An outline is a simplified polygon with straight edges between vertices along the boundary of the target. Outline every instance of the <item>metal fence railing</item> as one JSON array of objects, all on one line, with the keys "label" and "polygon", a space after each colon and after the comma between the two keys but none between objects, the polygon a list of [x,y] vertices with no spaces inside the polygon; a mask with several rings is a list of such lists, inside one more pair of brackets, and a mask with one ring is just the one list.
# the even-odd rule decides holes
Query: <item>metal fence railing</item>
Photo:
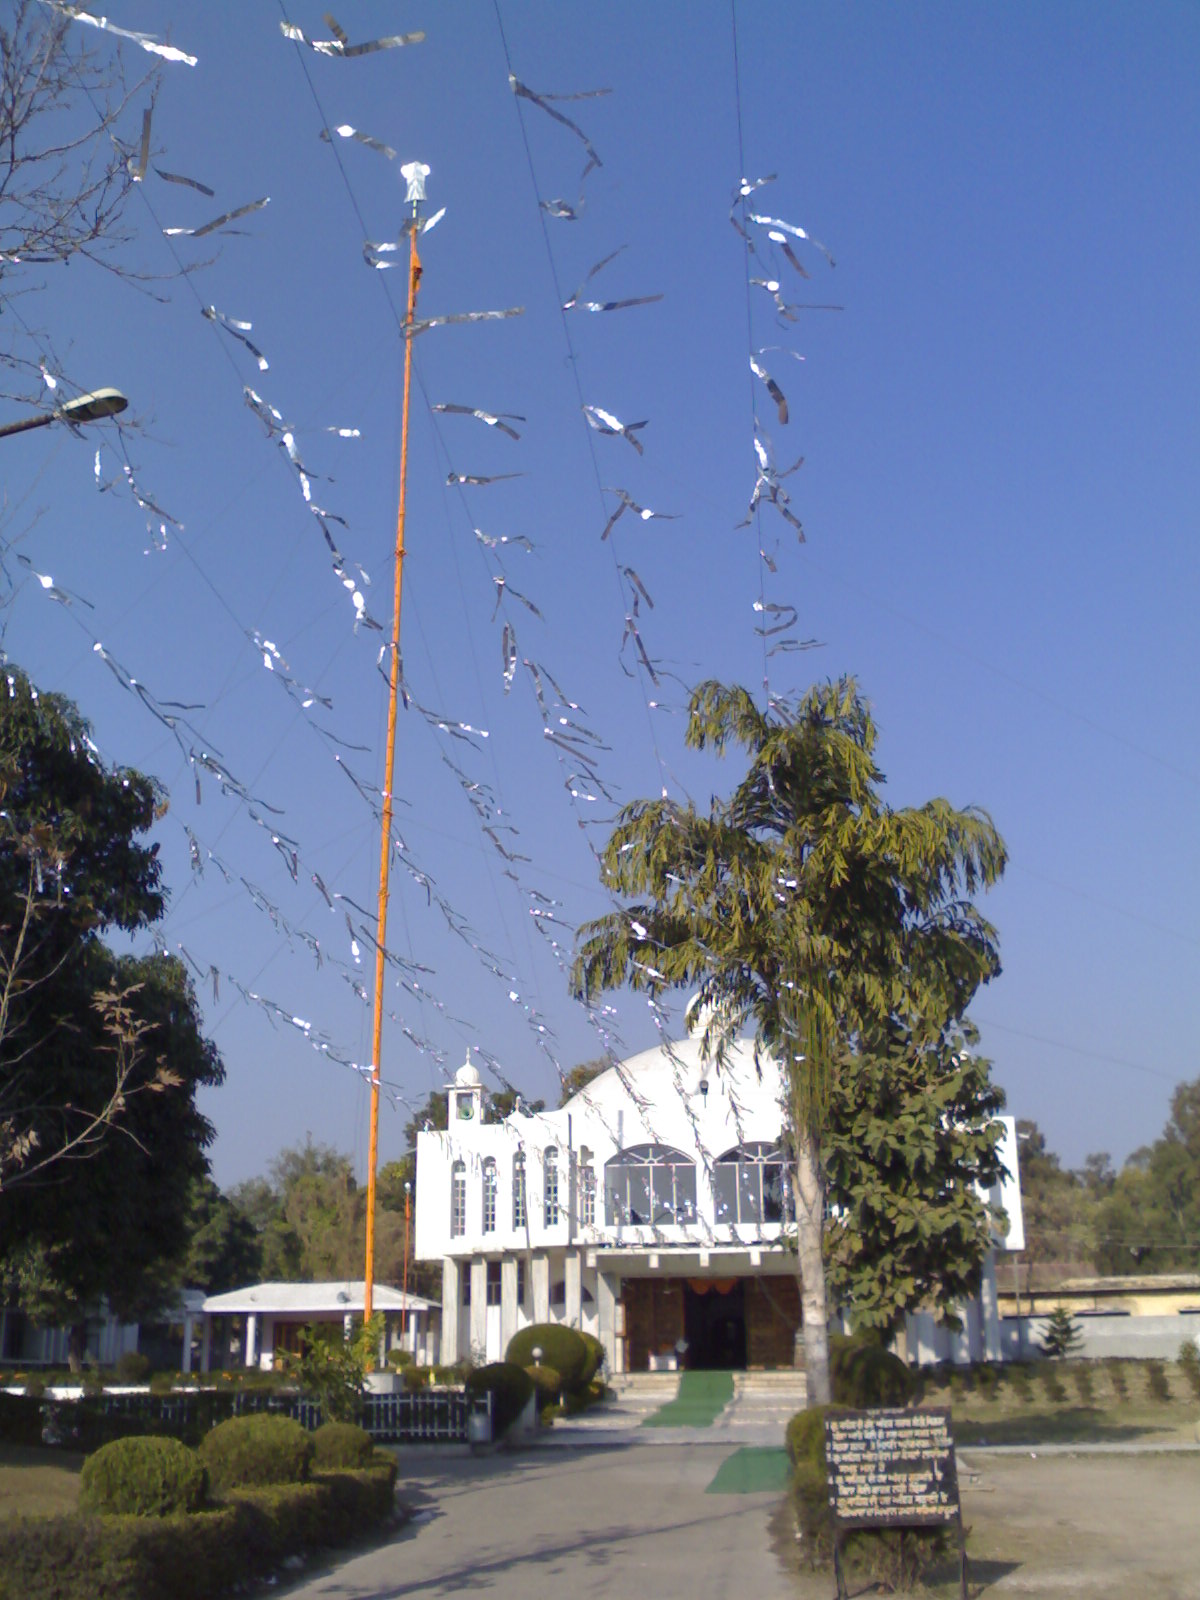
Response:
[{"label": "metal fence railing", "polygon": [[[129,1417],[135,1432],[146,1426],[193,1439],[229,1416],[266,1412],[290,1417],[311,1431],[322,1423],[320,1402],[290,1392],[269,1390],[198,1390],[156,1396],[145,1392],[102,1393],[83,1399],[45,1396],[41,1407],[53,1433],[69,1438],[78,1432],[79,1408],[106,1418]],[[470,1438],[469,1417],[491,1415],[491,1393],[473,1395],[460,1386],[364,1396],[358,1421],[377,1443],[460,1442]]]}]

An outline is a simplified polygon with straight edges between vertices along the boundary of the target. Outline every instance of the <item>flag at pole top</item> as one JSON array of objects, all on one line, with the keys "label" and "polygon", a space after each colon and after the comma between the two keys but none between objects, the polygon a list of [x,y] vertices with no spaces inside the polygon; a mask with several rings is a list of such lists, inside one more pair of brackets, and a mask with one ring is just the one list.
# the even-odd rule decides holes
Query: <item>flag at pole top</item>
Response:
[{"label": "flag at pole top", "polygon": [[407,183],[406,201],[415,208],[426,199],[425,181],[429,175],[431,170],[428,165],[418,161],[405,163],[401,168],[401,172]]}]

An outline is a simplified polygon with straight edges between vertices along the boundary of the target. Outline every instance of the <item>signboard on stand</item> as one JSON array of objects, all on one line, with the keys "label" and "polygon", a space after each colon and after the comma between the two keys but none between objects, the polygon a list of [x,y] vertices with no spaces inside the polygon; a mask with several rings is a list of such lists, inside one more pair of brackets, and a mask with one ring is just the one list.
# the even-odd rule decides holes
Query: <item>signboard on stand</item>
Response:
[{"label": "signboard on stand", "polygon": [[839,1598],[847,1595],[841,1560],[843,1533],[857,1529],[956,1526],[958,1533],[961,1596],[966,1600],[967,1565],[949,1407],[914,1410],[877,1410],[832,1412],[825,1418],[827,1471],[834,1536],[834,1558]]}]

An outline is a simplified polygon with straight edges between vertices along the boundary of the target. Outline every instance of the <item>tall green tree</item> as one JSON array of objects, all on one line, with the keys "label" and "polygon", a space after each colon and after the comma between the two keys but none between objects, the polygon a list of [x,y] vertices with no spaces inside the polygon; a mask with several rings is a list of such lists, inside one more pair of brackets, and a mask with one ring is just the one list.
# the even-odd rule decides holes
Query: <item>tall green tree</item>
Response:
[{"label": "tall green tree", "polygon": [[1200,1081],[1180,1083],[1174,1091],[1164,1131],[1153,1144],[1135,1152],[1116,1177],[1106,1195],[1100,1200],[1097,1213],[1097,1265],[1104,1271],[1117,1274],[1145,1272],[1194,1272],[1200,1269]]},{"label": "tall green tree", "polygon": [[957,1326],[953,1304],[976,1292],[995,1223],[977,1186],[989,1187],[1003,1176],[998,1150],[1003,1093],[990,1081],[988,1062],[971,1051],[976,1031],[950,1029],[923,1043],[909,1030],[891,1025],[866,1031],[855,1049],[844,1054],[832,1076],[824,1142],[825,1171],[833,1210],[826,1237],[827,1281],[832,1298],[849,1312],[854,1326],[894,1334],[909,1310],[928,1309]]},{"label": "tall green tree", "polygon": [[204,1171],[212,1129],[195,1104],[197,1091],[223,1081],[221,1059],[202,1031],[195,996],[183,966],[173,958],[117,956],[106,936],[149,929],[164,911],[157,848],[143,839],[164,805],[154,780],[129,769],[110,770],[97,758],[87,725],[70,701],[38,691],[18,669],[10,668],[0,706],[0,1286],[38,1320],[74,1324],[102,1294],[119,1313],[153,1309],[185,1244],[188,1192]]},{"label": "tall green tree", "polygon": [[971,897],[998,879],[1006,861],[1004,845],[986,814],[938,800],[894,811],[881,799],[874,721],[852,678],[815,687],[796,706],[776,701],[763,713],[747,690],[706,681],[690,695],[687,743],[722,757],[731,747],[746,753],[748,770],[727,801],[713,797],[707,814],[665,798],[636,802],[624,809],[602,855],[606,887],[629,900],[628,906],[582,928],[573,976],[577,990],[588,997],[624,983],[653,994],[682,984],[696,989],[705,1045],[719,1064],[742,1029],[752,1027],[756,1051],[769,1051],[781,1065],[787,1085],[799,1267],[809,1393],[818,1404],[830,1398],[824,1220],[828,1182],[825,1161],[831,1084],[870,1031],[893,1024],[924,1045],[960,1020],[981,983],[1000,971],[996,937]]}]

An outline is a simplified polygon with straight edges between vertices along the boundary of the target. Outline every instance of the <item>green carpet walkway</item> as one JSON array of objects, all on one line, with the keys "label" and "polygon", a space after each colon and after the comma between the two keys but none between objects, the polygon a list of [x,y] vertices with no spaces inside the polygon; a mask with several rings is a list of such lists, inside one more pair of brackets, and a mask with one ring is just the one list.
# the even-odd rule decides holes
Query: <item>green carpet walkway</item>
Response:
[{"label": "green carpet walkway", "polygon": [[686,1371],[681,1374],[680,1384],[676,1397],[643,1420],[642,1426],[657,1427],[710,1427],[733,1397],[733,1374],[728,1371]]},{"label": "green carpet walkway", "polygon": [[791,1465],[786,1449],[762,1447],[743,1447],[725,1459],[705,1491],[709,1494],[735,1494],[769,1492],[782,1492],[788,1485],[791,1475]]}]

